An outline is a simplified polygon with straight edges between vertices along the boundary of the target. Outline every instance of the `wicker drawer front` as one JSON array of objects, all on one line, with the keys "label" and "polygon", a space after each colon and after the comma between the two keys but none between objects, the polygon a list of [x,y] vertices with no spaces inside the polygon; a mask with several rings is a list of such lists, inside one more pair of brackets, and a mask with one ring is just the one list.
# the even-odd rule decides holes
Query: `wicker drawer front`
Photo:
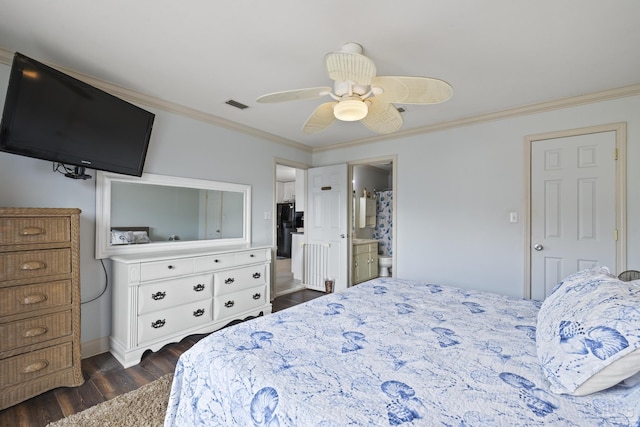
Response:
[{"label": "wicker drawer front", "polygon": [[240,268],[219,272],[214,274],[214,295],[223,295],[254,287],[265,284],[267,279],[267,268],[265,264],[258,265]]},{"label": "wicker drawer front", "polygon": [[211,306],[211,299],[187,304],[162,311],[143,315],[138,317],[138,342],[139,344],[166,336],[170,334],[209,323],[212,321]]},{"label": "wicker drawer front", "polygon": [[53,249],[49,250],[15,252],[0,254],[0,280],[5,280],[41,277],[58,274],[67,274],[71,272],[71,249]]},{"label": "wicker drawer front", "polygon": [[71,304],[71,284],[70,280],[65,280],[50,283],[0,288],[0,317],[24,313],[41,309],[66,305]]},{"label": "wicker drawer front", "polygon": [[47,243],[70,242],[70,222],[68,218],[0,218],[0,234],[3,236],[0,239],[0,245],[30,244],[35,243]]},{"label": "wicker drawer front", "polygon": [[64,336],[70,335],[72,331],[71,322],[71,311],[62,312],[1,324],[0,325],[0,352],[10,350],[27,345],[38,343]]},{"label": "wicker drawer front", "polygon": [[217,320],[225,318],[233,319],[236,314],[262,306],[266,303],[266,286],[248,289],[219,297],[214,299],[214,320]]},{"label": "wicker drawer front", "polygon": [[177,259],[173,260],[142,263],[140,269],[140,280],[143,281],[157,280],[167,278],[175,277],[193,273],[193,260],[189,259]]},{"label": "wicker drawer front", "polygon": [[212,295],[213,282],[212,275],[200,275],[198,276],[191,276],[184,278],[177,278],[165,281],[161,281],[139,286],[138,291],[139,295],[138,300],[138,314],[143,314],[168,308],[190,302],[206,299],[210,299]]},{"label": "wicker drawer front", "polygon": [[43,376],[72,366],[72,343],[66,343],[60,345],[36,351],[5,359],[0,361],[0,376],[3,380],[1,386],[4,387],[20,383],[24,381]]}]

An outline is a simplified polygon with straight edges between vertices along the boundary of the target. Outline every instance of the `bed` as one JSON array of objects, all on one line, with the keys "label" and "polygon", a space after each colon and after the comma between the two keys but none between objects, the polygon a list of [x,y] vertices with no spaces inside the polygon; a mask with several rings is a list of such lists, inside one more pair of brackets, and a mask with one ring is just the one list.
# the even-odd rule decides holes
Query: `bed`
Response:
[{"label": "bed", "polygon": [[[593,358],[593,351],[584,352],[574,341],[591,333],[586,324],[565,326],[562,338],[578,360],[562,361],[538,348],[543,340],[537,333],[548,326],[537,315],[545,308],[544,317],[552,317],[556,307],[543,307],[543,302],[515,299],[495,294],[391,278],[379,278],[264,317],[257,318],[216,332],[203,339],[182,355],[177,363],[165,421],[166,426],[347,426],[421,425],[436,426],[638,426],[640,422],[640,389],[639,380],[640,360],[614,356],[618,363],[627,360],[627,371],[604,390],[575,395],[575,391],[563,392],[549,380],[550,370],[556,373],[579,366],[578,371],[588,370],[585,358]],[[632,302],[624,316],[640,342],[640,285],[628,284]],[[575,296],[569,289],[581,280],[568,281],[552,294],[575,301]],[[640,355],[632,332],[621,354],[630,357]],[[593,287],[601,286],[605,280],[592,279],[600,273],[590,272],[582,282],[591,281]],[[560,307],[562,318],[572,308]]]}]

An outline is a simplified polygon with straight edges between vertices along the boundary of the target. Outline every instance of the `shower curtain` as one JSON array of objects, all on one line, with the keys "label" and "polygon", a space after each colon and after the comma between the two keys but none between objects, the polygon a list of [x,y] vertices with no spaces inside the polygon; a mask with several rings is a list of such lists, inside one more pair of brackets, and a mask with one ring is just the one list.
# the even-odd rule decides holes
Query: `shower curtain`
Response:
[{"label": "shower curtain", "polygon": [[392,208],[393,192],[390,190],[386,191],[376,191],[376,206],[377,210],[376,225],[374,229],[374,239],[379,240],[379,255],[392,256]]}]

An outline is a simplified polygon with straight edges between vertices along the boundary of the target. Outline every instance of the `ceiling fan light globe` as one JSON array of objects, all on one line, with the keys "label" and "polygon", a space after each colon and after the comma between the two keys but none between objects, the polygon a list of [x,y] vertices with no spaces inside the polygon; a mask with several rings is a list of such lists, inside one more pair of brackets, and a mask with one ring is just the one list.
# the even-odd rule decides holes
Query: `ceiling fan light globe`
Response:
[{"label": "ceiling fan light globe", "polygon": [[368,110],[368,106],[361,100],[349,99],[338,102],[334,107],[334,114],[336,118],[342,121],[357,121],[362,119],[367,116]]}]

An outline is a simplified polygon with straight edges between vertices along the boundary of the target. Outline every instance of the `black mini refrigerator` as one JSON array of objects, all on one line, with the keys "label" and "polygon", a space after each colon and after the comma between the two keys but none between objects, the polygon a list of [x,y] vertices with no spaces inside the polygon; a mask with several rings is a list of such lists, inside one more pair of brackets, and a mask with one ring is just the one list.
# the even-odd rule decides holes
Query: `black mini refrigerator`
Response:
[{"label": "black mini refrigerator", "polygon": [[292,242],[291,232],[296,231],[295,224],[295,205],[292,203],[278,203],[277,206],[277,255],[278,257],[289,258],[291,257],[291,240]]}]

